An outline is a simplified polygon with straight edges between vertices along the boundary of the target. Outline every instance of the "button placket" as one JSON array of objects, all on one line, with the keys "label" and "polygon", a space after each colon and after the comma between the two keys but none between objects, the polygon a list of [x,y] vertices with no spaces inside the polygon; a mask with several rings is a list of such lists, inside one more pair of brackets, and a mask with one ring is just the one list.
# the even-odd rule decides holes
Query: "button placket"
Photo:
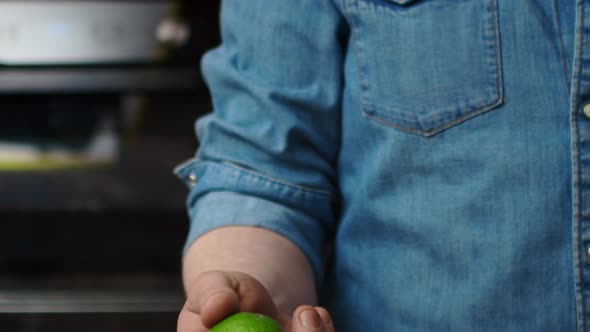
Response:
[{"label": "button placket", "polygon": [[577,331],[590,331],[590,283],[590,204],[590,167],[587,161],[590,160],[590,102],[590,79],[590,46],[587,42],[590,22],[581,18],[590,16],[590,7],[583,4],[589,0],[577,0],[577,18],[574,67],[574,77],[572,83],[571,108],[572,157],[573,203],[573,239],[575,282]]}]

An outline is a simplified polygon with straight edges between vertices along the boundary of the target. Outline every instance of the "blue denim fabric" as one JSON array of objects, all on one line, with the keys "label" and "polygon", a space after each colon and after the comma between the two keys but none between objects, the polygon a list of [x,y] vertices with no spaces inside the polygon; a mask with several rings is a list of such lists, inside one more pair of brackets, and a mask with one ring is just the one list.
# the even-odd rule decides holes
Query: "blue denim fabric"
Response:
[{"label": "blue denim fabric", "polygon": [[304,251],[314,268],[322,302],[332,313],[338,331],[590,331],[590,136],[590,118],[583,111],[590,98],[590,0],[224,0],[221,15],[223,44],[203,57],[202,68],[212,96],[215,111],[196,122],[201,146],[195,158],[177,169],[178,175],[192,183],[188,203],[191,225],[187,246],[199,235],[224,225],[250,225],[268,228],[292,240]]}]

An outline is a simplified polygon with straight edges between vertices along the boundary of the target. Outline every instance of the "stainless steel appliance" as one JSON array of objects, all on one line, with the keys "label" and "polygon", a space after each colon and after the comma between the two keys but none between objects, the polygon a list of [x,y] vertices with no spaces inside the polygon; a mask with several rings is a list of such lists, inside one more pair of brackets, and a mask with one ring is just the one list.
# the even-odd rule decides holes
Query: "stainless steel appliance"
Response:
[{"label": "stainless steel appliance", "polygon": [[54,1],[50,0],[24,1],[12,1],[0,0],[0,93],[73,92],[168,91],[194,88],[195,84],[199,84],[198,65],[198,56],[217,39],[216,26],[210,22],[216,22],[218,1],[207,2],[152,0],[108,0]]}]

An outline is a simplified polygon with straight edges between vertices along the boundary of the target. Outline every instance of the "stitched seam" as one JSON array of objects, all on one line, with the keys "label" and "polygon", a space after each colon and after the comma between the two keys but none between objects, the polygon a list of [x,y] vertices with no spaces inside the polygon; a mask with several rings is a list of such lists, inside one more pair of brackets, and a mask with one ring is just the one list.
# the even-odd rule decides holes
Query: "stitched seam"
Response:
[{"label": "stitched seam", "polygon": [[581,207],[580,203],[581,199],[579,191],[580,187],[579,179],[581,178],[581,172],[579,162],[579,145],[578,141],[579,135],[579,129],[577,115],[577,110],[579,101],[578,95],[580,91],[580,82],[581,72],[583,41],[582,35],[584,24],[584,0],[577,0],[576,30],[575,41],[576,46],[574,60],[575,69],[573,72],[573,82],[571,98],[570,112],[572,156],[572,191],[573,209],[572,232],[574,271],[575,305],[575,316],[577,324],[577,331],[585,331],[584,322],[584,307],[581,286],[582,280],[580,254],[581,250],[580,235],[580,227]]},{"label": "stitched seam", "polygon": [[566,91],[570,91],[570,84],[568,76],[569,69],[569,64],[565,50],[563,35],[561,31],[561,25],[559,17],[559,10],[557,5],[556,0],[552,0],[552,3],[554,15],[554,21],[556,25],[556,30],[558,35],[559,45],[564,73],[564,77],[566,85]]},{"label": "stitched seam", "polygon": [[475,100],[464,108],[453,105],[446,107],[437,109],[436,113],[431,113],[416,111],[407,111],[392,107],[383,106],[377,105],[373,102],[365,101],[364,108],[365,112],[371,115],[378,115],[382,117],[386,120],[394,121],[396,120],[406,122],[414,122],[424,130],[429,130],[424,127],[416,117],[421,115],[425,116],[424,122],[427,124],[441,122],[447,122],[473,112],[478,112],[481,108],[486,108],[490,105],[496,103],[500,97],[498,93],[495,93],[491,100],[488,96],[486,99]]},{"label": "stitched seam", "polygon": [[331,192],[326,190],[317,189],[296,184],[278,179],[259,173],[239,165],[231,162],[225,161],[221,161],[220,165],[221,164],[235,169],[248,174],[248,175],[253,176],[265,181],[281,185],[288,187],[292,189],[306,192],[314,194],[318,194],[326,196],[331,196]]},{"label": "stitched seam", "polygon": [[416,128],[409,126],[402,125],[395,121],[395,119],[389,115],[379,112],[363,111],[363,114],[370,118],[378,121],[386,125],[411,133],[416,133],[428,137],[454,126],[471,118],[491,110],[502,104],[502,98],[499,97],[487,104],[468,111],[459,116],[449,116],[448,119],[433,121],[438,122],[442,124],[425,129],[418,123],[415,124],[421,128]]},{"label": "stitched seam", "polygon": [[496,61],[495,65],[496,69],[496,87],[498,95],[498,105],[502,103],[504,98],[504,87],[503,70],[502,51],[501,42],[500,27],[499,6],[497,0],[492,0],[491,4],[493,5],[493,18],[495,22],[495,39]]},{"label": "stitched seam", "polygon": [[391,10],[392,7],[408,7],[414,2],[416,2],[414,0],[403,2],[399,0],[360,0],[362,1],[369,2],[373,4],[374,6],[388,10],[388,15],[396,15]]},{"label": "stitched seam", "polygon": [[[355,55],[355,61],[357,65],[357,72],[359,84],[359,92],[361,104],[361,109],[364,108],[367,102],[368,93],[370,86],[367,78],[368,74],[366,70],[367,65],[364,63],[362,55],[362,45],[359,38],[358,33],[359,27],[354,23],[355,18],[351,17],[349,21],[351,28],[351,33],[354,46],[353,47]],[[352,11],[347,5],[346,9],[350,12]]]}]

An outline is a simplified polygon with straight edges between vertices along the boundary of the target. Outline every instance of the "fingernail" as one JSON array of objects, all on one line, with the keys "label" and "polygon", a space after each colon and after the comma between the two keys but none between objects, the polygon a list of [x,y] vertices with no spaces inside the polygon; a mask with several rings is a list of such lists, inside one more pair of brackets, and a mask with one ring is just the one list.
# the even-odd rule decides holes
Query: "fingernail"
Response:
[{"label": "fingernail", "polygon": [[299,315],[299,320],[301,324],[305,327],[312,328],[319,328],[321,325],[321,321],[319,315],[312,309],[306,309],[308,310],[303,310]]},{"label": "fingernail", "polygon": [[328,312],[324,308],[320,307],[315,307],[316,311],[317,311],[320,318],[324,325],[328,325],[331,324],[331,318]]}]

